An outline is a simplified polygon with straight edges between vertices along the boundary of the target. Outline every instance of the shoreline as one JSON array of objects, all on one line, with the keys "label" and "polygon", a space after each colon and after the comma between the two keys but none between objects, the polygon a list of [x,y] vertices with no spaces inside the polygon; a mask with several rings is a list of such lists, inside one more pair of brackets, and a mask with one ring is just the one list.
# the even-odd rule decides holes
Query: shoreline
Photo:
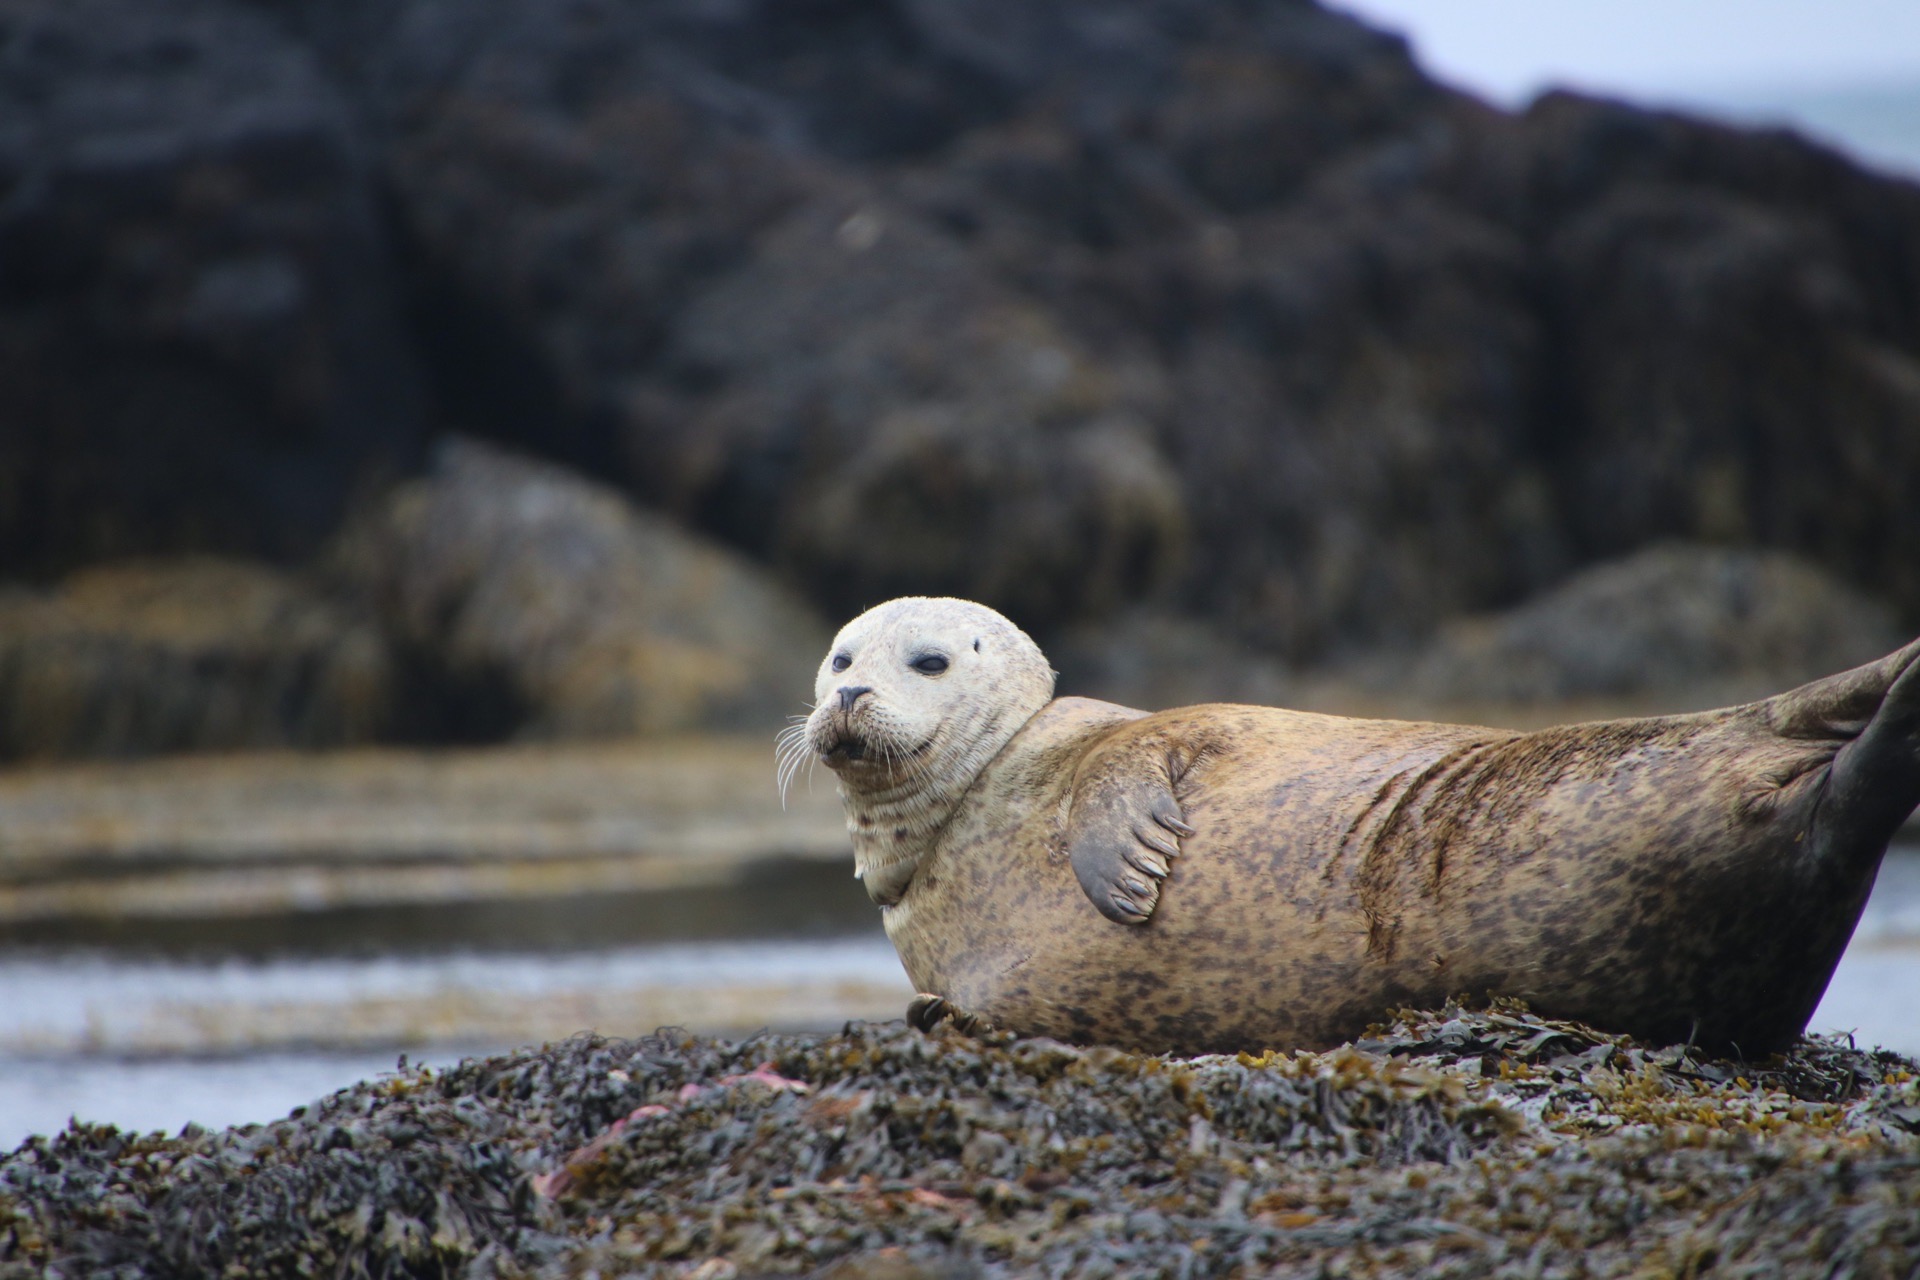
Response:
[{"label": "shoreline", "polygon": [[57,1264],[70,1274],[129,1258],[200,1274],[436,1270],[494,1277],[603,1273],[703,1278],[772,1275],[1232,1274],[1256,1267],[1420,1269],[1424,1275],[1483,1275],[1506,1263],[1610,1275],[1766,1264],[1793,1276],[1845,1262],[1858,1274],[1901,1274],[1920,1252],[1920,1062],[1810,1038],[1768,1064],[1725,1063],[1678,1048],[1655,1048],[1502,1007],[1404,1015],[1353,1046],[1328,1053],[1162,1060],[1103,1049],[856,1024],[835,1035],[756,1037],[737,1045],[669,1032],[629,1042],[588,1036],[437,1070],[400,1070],[335,1093],[274,1124],[166,1137],[86,1127],[31,1140],[0,1160],[0,1277],[11,1280]]}]

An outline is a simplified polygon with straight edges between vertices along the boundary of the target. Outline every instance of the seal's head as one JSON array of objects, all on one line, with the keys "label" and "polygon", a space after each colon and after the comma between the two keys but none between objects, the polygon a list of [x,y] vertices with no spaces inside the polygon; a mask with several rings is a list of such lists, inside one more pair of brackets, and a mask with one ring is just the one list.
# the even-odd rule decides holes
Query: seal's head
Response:
[{"label": "seal's head", "polygon": [[876,901],[897,901],[921,852],[983,768],[1052,696],[1054,674],[1034,641],[1002,615],[980,604],[959,599],[907,597],[876,606],[847,624],[835,639],[816,677],[816,704],[805,727],[807,746],[838,775],[854,841],[857,869]]}]

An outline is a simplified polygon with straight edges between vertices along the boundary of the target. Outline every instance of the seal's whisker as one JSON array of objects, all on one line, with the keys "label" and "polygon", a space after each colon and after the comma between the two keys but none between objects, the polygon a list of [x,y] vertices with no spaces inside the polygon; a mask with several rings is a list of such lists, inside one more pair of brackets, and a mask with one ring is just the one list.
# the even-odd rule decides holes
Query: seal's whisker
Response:
[{"label": "seal's whisker", "polygon": [[803,760],[811,755],[808,742],[806,722],[800,719],[780,731],[776,738],[776,780],[784,809],[791,785]]}]

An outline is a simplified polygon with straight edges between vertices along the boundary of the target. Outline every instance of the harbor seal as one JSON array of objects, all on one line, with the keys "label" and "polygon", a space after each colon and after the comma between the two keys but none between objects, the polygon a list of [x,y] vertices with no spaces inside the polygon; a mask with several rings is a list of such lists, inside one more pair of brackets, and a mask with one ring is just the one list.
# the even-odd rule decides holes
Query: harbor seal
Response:
[{"label": "harbor seal", "polygon": [[1221,703],[1152,713],[1053,692],[1053,674],[1037,645],[1002,615],[969,601],[907,597],[871,609],[840,631],[819,671],[816,707],[788,745],[814,754],[838,775],[857,869],[920,996],[909,1014],[922,1023],[945,1012],[1018,1033],[1176,1053],[1327,1047],[1353,1038],[1395,1006],[1436,1006],[1451,995],[1518,997],[1540,1012],[1667,1043],[1685,1040],[1752,1056],[1785,1047],[1805,1028],[1858,918],[1889,840],[1920,798],[1920,640],[1879,661],[1754,704],[1696,714],[1579,724],[1526,733],[1458,725],[1358,719]]}]

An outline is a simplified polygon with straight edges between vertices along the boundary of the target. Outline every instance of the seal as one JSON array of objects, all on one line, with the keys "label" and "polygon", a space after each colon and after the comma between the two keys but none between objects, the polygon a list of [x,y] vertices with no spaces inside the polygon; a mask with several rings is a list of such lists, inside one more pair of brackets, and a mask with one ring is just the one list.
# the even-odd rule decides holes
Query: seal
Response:
[{"label": "seal", "polygon": [[1891,837],[1920,799],[1920,640],[1881,660],[1756,703],[1696,714],[1567,725],[1529,733],[1460,725],[1356,719],[1264,707],[1212,703],[1152,713],[1079,697],[1053,698],[1053,673],[1035,643],[1002,615],[970,601],[905,597],[865,612],[840,631],[818,673],[815,708],[791,740],[836,772],[860,876],[920,996],[908,1016],[923,1027],[945,1015],[1028,1035],[1175,1053],[1328,1047],[1354,1038],[1393,1007],[1436,1005],[1453,995],[1518,997],[1539,1012],[1668,1043],[1685,1040],[1750,1056],[1780,1050],[1803,1031],[1853,930]]}]

